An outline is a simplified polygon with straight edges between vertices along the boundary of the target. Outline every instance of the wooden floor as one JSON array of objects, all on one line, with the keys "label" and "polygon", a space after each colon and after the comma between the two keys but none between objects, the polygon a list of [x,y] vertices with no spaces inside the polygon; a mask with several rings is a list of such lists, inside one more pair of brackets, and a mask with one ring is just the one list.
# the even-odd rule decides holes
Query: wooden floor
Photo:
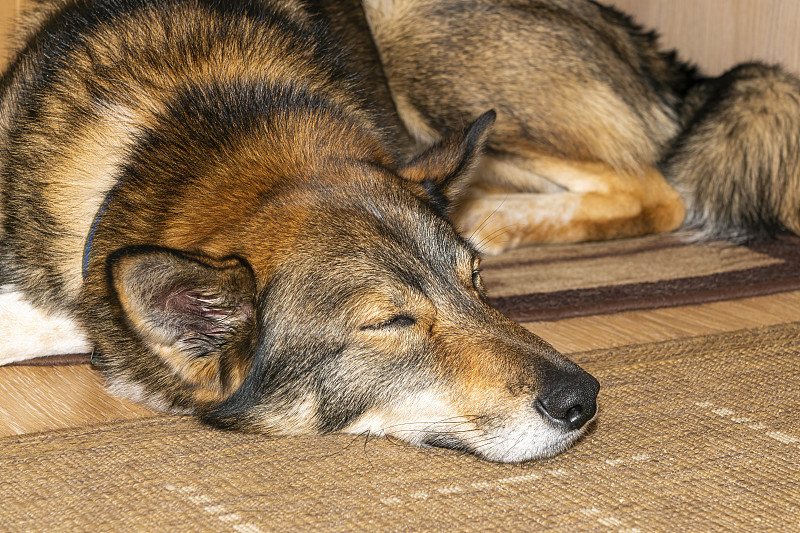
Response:
[{"label": "wooden floor", "polygon": [[155,413],[131,402],[117,398],[104,391],[102,376],[88,365],[50,367],[18,366],[0,367],[0,436],[30,433],[109,422],[154,415]]},{"label": "wooden floor", "polygon": [[[769,296],[693,306],[568,319],[554,322],[540,322],[524,324],[531,330],[543,337],[562,352],[569,353],[728,331],[789,322],[800,320],[800,291]],[[113,397],[104,391],[100,374],[88,366],[67,366],[63,367],[0,367],[0,436],[38,432],[152,416],[157,414],[138,405]]]}]

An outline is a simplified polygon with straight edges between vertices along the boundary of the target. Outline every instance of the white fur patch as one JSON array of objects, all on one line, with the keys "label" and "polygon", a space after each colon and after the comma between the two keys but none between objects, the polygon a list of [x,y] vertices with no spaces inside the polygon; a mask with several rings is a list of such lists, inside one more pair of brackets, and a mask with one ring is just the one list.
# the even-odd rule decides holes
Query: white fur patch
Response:
[{"label": "white fur patch", "polygon": [[456,412],[444,398],[443,394],[434,390],[428,390],[382,408],[374,408],[367,411],[349,427],[342,432],[353,434],[368,434],[383,436],[393,436],[417,446],[422,446],[430,436],[449,428],[456,424],[466,423],[465,419],[458,416]]},{"label": "white fur patch", "polygon": [[74,149],[74,154],[70,154],[59,163],[58,184],[51,185],[63,212],[58,212],[62,225],[69,230],[55,245],[61,247],[63,274],[66,285],[66,292],[69,298],[77,298],[83,283],[84,246],[96,215],[117,181],[119,167],[129,146],[135,137],[141,120],[132,111],[116,105],[98,105],[96,110],[103,119],[95,124],[96,130],[93,135],[81,140]]},{"label": "white fur patch", "polygon": [[486,154],[481,160],[476,172],[479,181],[510,187],[514,192],[541,193],[547,193],[552,194],[564,192],[568,190],[565,186],[559,184],[548,176],[536,173],[535,168],[525,168],[525,162],[520,160],[512,160],[508,158],[493,157]]},{"label": "white fur patch", "polygon": [[380,408],[369,410],[343,432],[353,434],[365,434],[394,437],[416,446],[424,446],[438,437],[444,437],[459,443],[463,448],[485,459],[496,462],[513,463],[551,457],[565,450],[581,436],[588,424],[579,430],[567,432],[561,430],[544,420],[537,410],[527,401],[518,403],[524,406],[512,412],[493,413],[485,418],[496,422],[485,423],[479,418],[459,411],[442,392],[432,389],[412,396],[404,401]]},{"label": "white fur patch", "polygon": [[149,394],[143,385],[130,380],[128,377],[116,376],[107,376],[107,381],[106,388],[112,395],[142,404],[155,410],[177,414],[192,414],[192,410],[172,409],[165,400],[158,395]]},{"label": "white fur patch", "polygon": [[408,100],[404,95],[393,93],[396,106],[399,116],[409,132],[418,144],[418,149],[432,144],[439,140],[440,136],[425,120],[423,116]]},{"label": "white fur patch", "polygon": [[0,291],[0,338],[2,342],[0,346],[0,365],[32,359],[40,356],[90,353],[92,348],[83,329],[71,319],[63,315],[47,313],[25,301],[20,292],[10,291],[9,287],[2,287]]},{"label": "white fur patch", "polygon": [[319,400],[313,395],[309,395],[302,400],[277,410],[265,408],[256,413],[255,417],[258,421],[257,426],[263,432],[269,434],[292,435],[301,435],[316,432],[317,418],[317,413],[319,409]]}]

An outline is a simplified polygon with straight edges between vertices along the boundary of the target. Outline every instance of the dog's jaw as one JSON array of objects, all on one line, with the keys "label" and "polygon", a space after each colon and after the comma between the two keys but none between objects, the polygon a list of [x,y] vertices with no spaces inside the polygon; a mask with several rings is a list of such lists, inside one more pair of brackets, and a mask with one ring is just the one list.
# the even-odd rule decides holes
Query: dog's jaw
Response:
[{"label": "dog's jaw", "polygon": [[351,434],[370,435],[399,439],[413,446],[424,447],[433,446],[453,449],[473,454],[485,460],[501,463],[518,463],[552,457],[566,450],[585,433],[591,422],[577,430],[567,431],[560,429],[544,419],[535,409],[516,409],[514,413],[480,414],[463,414],[442,390],[430,389],[388,406],[370,409],[342,432]]},{"label": "dog's jaw", "polygon": [[502,428],[491,431],[493,440],[482,448],[469,451],[489,461],[505,463],[518,463],[549,458],[564,452],[583,436],[592,423],[588,423],[578,430],[566,431],[551,424],[535,412],[521,413],[507,420]]}]

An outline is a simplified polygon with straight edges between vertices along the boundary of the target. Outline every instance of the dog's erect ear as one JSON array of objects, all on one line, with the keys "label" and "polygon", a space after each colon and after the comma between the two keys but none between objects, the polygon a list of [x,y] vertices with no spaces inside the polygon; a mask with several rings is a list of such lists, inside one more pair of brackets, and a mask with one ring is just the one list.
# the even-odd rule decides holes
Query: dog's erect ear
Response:
[{"label": "dog's erect ear", "polygon": [[420,184],[425,188],[434,204],[441,210],[446,212],[468,186],[474,169],[483,150],[491,128],[496,118],[496,113],[492,110],[481,115],[465,130],[448,137],[430,147],[399,170],[399,174],[406,179]]},{"label": "dog's erect ear", "polygon": [[174,251],[151,247],[128,247],[109,257],[108,267],[110,279],[129,327],[148,349],[165,363],[184,385],[203,390],[207,400],[218,399],[242,382],[252,357],[249,348],[255,320],[254,298],[255,294],[255,277],[250,267],[236,257],[219,260],[197,259]]}]

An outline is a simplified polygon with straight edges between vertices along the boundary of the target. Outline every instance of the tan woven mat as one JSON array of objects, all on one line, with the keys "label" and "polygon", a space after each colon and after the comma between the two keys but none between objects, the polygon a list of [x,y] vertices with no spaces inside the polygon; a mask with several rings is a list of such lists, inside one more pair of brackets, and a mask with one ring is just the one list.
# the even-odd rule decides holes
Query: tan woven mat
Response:
[{"label": "tan woven mat", "polygon": [[800,524],[800,323],[727,334],[578,354],[574,357],[601,380],[601,414],[595,429],[572,450],[552,460],[524,465],[495,465],[448,451],[413,449],[386,441],[347,437],[269,439],[202,428],[189,418],[159,417],[110,426],[0,439],[0,529],[16,531],[224,531],[253,533],[272,531],[636,531],[797,531]]}]

